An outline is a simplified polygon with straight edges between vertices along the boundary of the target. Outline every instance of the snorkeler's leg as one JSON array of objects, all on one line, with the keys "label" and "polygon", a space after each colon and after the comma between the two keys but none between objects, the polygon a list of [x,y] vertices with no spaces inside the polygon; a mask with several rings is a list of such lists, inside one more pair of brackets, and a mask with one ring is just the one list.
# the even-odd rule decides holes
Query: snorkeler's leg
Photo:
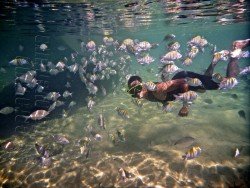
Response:
[{"label": "snorkeler's leg", "polygon": [[230,60],[227,67],[226,77],[232,77],[236,78],[238,75],[240,71],[237,59],[233,58],[230,58]]},{"label": "snorkeler's leg", "polygon": [[[237,59],[231,57],[228,64],[227,69],[227,71],[226,76],[228,77],[232,77],[236,78],[238,75],[240,71]],[[240,40],[234,41],[232,46],[233,48],[233,50],[240,49],[242,50],[243,49],[249,46],[250,44],[250,39],[245,39],[247,40]]]},{"label": "snorkeler's leg", "polygon": [[214,71],[214,69],[217,63],[211,62],[207,69],[206,70],[204,74],[204,75],[208,76],[212,76]]}]

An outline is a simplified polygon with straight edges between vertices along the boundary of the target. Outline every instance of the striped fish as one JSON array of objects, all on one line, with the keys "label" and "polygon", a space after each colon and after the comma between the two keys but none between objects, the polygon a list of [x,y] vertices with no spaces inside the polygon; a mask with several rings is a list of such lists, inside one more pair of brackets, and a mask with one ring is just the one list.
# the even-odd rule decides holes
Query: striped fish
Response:
[{"label": "striped fish", "polygon": [[184,102],[191,102],[195,100],[198,96],[199,95],[195,92],[193,91],[189,91],[178,95],[174,95],[176,99],[176,100],[180,100]]},{"label": "striped fish", "polygon": [[178,51],[171,51],[169,52],[162,57],[161,60],[161,61],[164,60],[168,60],[168,61],[180,59],[182,56]]},{"label": "striped fish", "polygon": [[177,51],[180,47],[180,43],[178,42],[172,42],[168,44],[169,51],[170,50]]},{"label": "striped fish", "polygon": [[190,86],[197,87],[198,86],[202,86],[202,82],[197,78],[188,78],[190,77],[186,78],[187,80],[187,84]]},{"label": "striped fish", "polygon": [[198,54],[199,50],[196,46],[192,46],[190,52],[188,53],[188,57],[193,58]]},{"label": "striped fish", "polygon": [[198,157],[201,153],[201,148],[199,147],[194,147],[196,146],[193,147],[186,152],[185,155],[182,156],[183,159],[186,160],[192,159]]},{"label": "striped fish", "polygon": [[237,79],[233,77],[228,77],[230,78],[225,78],[220,82],[219,89],[231,89],[235,87],[238,83]]},{"label": "striped fish", "polygon": [[186,57],[182,64],[188,66],[190,66],[192,63],[192,59],[190,57]]},{"label": "striped fish", "polygon": [[116,110],[119,116],[120,116],[125,119],[129,119],[130,118],[128,114],[128,111],[122,108],[118,107],[117,106]]},{"label": "striped fish", "polygon": [[212,76],[212,80],[217,83],[219,83],[223,80],[223,76],[219,73],[214,73]]}]

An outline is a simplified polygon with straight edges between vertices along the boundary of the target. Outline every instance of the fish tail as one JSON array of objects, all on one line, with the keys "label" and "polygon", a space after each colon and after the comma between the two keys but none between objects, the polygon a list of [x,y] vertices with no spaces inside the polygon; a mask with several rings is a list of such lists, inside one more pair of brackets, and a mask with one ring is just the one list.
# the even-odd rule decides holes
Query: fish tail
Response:
[{"label": "fish tail", "polygon": [[25,120],[24,123],[25,121],[26,123],[29,118],[29,116],[26,116],[22,115],[24,116],[20,116],[26,119]]},{"label": "fish tail", "polygon": [[175,99],[176,101],[180,100],[180,96],[174,94]]}]

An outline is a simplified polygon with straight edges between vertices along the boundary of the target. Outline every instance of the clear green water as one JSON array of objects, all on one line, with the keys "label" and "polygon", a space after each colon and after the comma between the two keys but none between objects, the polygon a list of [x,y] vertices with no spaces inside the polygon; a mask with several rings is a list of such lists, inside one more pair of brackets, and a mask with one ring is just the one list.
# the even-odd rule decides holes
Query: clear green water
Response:
[{"label": "clear green water", "polygon": [[[181,103],[175,102],[173,112],[165,113],[154,103],[144,100],[144,106],[140,109],[131,102],[131,96],[126,93],[126,82],[121,70],[118,75],[124,82],[117,82],[117,77],[113,77],[103,85],[111,88],[112,82],[116,82],[116,86],[109,90],[106,96],[102,97],[100,92],[95,99],[96,103],[91,114],[88,110],[84,102],[87,96],[84,94],[76,99],[77,105],[67,117],[61,117],[61,111],[56,114],[50,114],[47,119],[34,123],[22,124],[13,132],[9,124],[2,121],[1,138],[1,143],[7,140],[14,142],[15,148],[8,151],[1,148],[0,153],[0,186],[5,187],[154,187],[223,187],[236,186],[249,187],[249,102],[249,77],[239,77],[239,84],[234,89],[223,92],[215,90],[204,93],[199,93],[199,97],[191,107],[189,115],[185,117],[179,117],[178,112],[181,107]],[[9,61],[17,56],[29,57],[35,62],[37,49],[33,48],[37,45],[35,37],[39,35],[49,36],[50,60],[54,63],[65,57],[70,58],[70,54],[75,51],[80,51],[80,39],[85,42],[93,39],[98,45],[102,44],[102,39],[105,33],[109,32],[112,37],[120,42],[127,38],[143,40],[151,42],[160,42],[166,34],[172,33],[176,35],[176,39],[181,45],[181,53],[185,54],[188,40],[197,35],[202,35],[212,44],[216,45],[218,51],[225,49],[231,49],[231,45],[234,40],[249,38],[249,12],[247,3],[240,4],[239,8],[246,8],[244,15],[245,20],[226,24],[216,23],[223,11],[219,12],[214,16],[208,16],[204,10],[200,7],[202,17],[197,19],[192,17],[184,19],[173,19],[178,15],[182,13],[166,14],[163,2],[150,4],[143,8],[137,8],[134,12],[129,9],[124,8],[125,1],[120,4],[110,4],[106,2],[97,4],[93,3],[91,8],[84,8],[77,4],[54,4],[55,11],[41,7],[37,10],[31,5],[25,8],[11,4],[16,12],[11,18],[1,22],[3,28],[1,32],[0,49],[1,53],[0,64],[8,73],[1,73],[0,82],[1,89],[14,81],[17,69],[8,65]],[[157,76],[160,56],[166,53],[165,42],[149,52],[157,61],[147,66],[140,66],[131,54],[132,62],[128,64],[130,74],[138,74],[146,81],[161,81]],[[182,69],[202,73],[210,64],[212,57],[211,49],[207,46],[204,53],[199,53],[191,66],[185,67],[179,62],[175,63]],[[195,138],[194,146],[199,146],[202,150],[201,155],[195,159],[184,161],[181,156],[189,149],[182,145],[174,146],[175,142],[186,135]],[[43,167],[38,160],[39,156],[36,152],[34,144],[37,142],[53,152],[52,163],[49,167]],[[92,149],[88,159],[81,151],[78,142],[88,136],[91,140]],[[125,130],[125,141],[114,144],[110,138],[110,134],[116,135],[117,130]],[[54,134],[63,134],[69,139],[70,143],[64,146],[56,143],[52,138]],[[104,138],[99,142],[94,140],[87,128],[90,124]],[[130,118],[126,120],[120,117],[115,110],[116,107],[122,107],[128,110]],[[101,8],[100,12],[95,12],[95,20],[89,20],[85,17],[81,18],[89,10]],[[98,115],[103,112],[106,122],[106,130],[100,129],[98,125]],[[215,71],[225,75],[226,62],[219,62]],[[120,168],[126,169],[131,176],[124,181],[119,172]],[[240,68],[248,65],[249,59],[240,59]],[[73,6],[73,11],[65,11],[62,5],[69,5]],[[246,120],[238,115],[239,110],[244,110],[246,114]],[[231,5],[224,2],[225,7],[217,10],[230,10]],[[234,152],[237,147],[240,151],[240,156],[234,159]],[[217,2],[209,4],[212,8],[224,4]],[[40,28],[36,18],[40,19],[46,30]],[[177,7],[178,3],[174,4],[168,2],[167,6]],[[66,47],[64,51],[57,50],[60,45]],[[122,56],[126,53],[117,53],[114,58]],[[17,48],[20,44],[24,47],[23,52]],[[80,57],[88,57],[88,54],[81,54]],[[80,82],[78,87],[85,87]],[[143,13],[136,17],[137,12]],[[7,101],[0,99],[2,104]],[[183,14],[189,13],[183,10]]]}]

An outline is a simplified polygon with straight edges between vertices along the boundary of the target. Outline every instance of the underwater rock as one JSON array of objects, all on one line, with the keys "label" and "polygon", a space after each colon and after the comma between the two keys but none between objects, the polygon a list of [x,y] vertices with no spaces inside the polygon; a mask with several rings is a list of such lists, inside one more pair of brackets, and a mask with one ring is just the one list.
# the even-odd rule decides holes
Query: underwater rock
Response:
[{"label": "underwater rock", "polygon": [[239,110],[241,111],[238,111],[239,116],[244,119],[246,120],[246,114],[244,110]]},{"label": "underwater rock", "polygon": [[212,99],[204,99],[204,102],[208,104],[212,104],[213,103]]}]

